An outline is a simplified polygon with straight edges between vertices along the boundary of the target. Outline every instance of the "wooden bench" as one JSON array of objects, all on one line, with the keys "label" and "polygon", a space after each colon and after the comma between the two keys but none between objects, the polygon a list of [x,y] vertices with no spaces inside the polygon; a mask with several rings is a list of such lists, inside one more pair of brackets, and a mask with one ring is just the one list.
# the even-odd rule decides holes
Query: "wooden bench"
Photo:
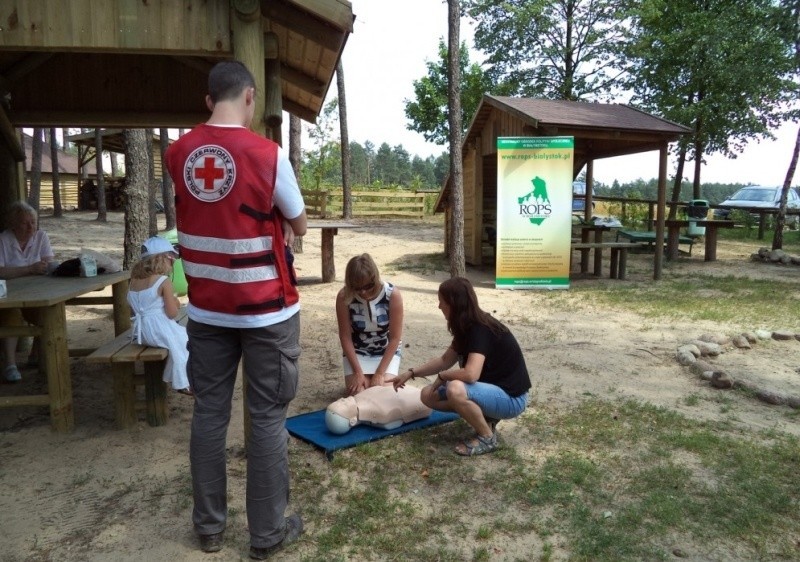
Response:
[{"label": "wooden bench", "polygon": [[594,273],[598,277],[602,275],[602,251],[606,248],[610,248],[610,278],[615,279],[624,280],[626,276],[627,258],[628,250],[632,248],[640,248],[644,245],[640,243],[610,242],[573,242],[570,249],[581,250],[587,250],[595,249],[596,255]]},{"label": "wooden bench", "polygon": [[[616,240],[623,238],[635,243],[645,243],[649,246],[654,245],[656,235],[655,231],[643,231],[623,230],[621,229],[616,231]],[[688,236],[680,235],[678,239],[679,244],[689,244],[689,256],[691,256],[692,249],[695,238]],[[665,243],[667,240],[667,232],[665,232],[664,237]]]},{"label": "wooden bench", "polygon": [[[168,419],[167,396],[167,386],[162,379],[168,353],[167,349],[142,345],[132,342],[132,330],[129,329],[86,356],[87,361],[95,363],[110,363],[113,378],[115,416],[118,427],[127,428],[137,425],[137,410],[145,410],[147,423],[152,426],[166,425]],[[185,326],[188,321],[185,308],[181,308],[176,321]],[[144,385],[144,401],[137,400],[136,385]],[[144,363],[144,377],[135,375],[136,362]]]}]

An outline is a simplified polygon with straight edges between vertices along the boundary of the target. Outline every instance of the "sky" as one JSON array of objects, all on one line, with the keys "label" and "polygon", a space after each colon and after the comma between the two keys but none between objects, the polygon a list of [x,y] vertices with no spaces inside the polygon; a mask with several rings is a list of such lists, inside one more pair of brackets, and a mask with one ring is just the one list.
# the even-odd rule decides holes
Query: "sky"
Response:
[{"label": "sky", "polygon": [[[440,155],[448,147],[426,142],[422,134],[408,130],[403,103],[414,98],[413,81],[427,75],[426,62],[436,60],[439,38],[447,39],[447,4],[440,0],[351,0],[355,16],[354,29],[347,42],[342,57],[345,80],[350,141],[362,144],[368,140],[377,145],[386,142],[391,146],[401,145],[413,156]],[[782,185],[790,161],[798,126],[790,123],[775,131],[777,141],[752,142],[735,160],[716,155],[708,157],[700,176],[703,182],[737,183],[753,183],[767,185]],[[610,185],[616,178],[621,183],[658,176],[658,151],[642,154],[595,161],[595,179]],[[472,30],[462,21],[461,38],[471,44]],[[335,78],[328,93],[328,100],[337,95]],[[668,174],[674,174],[674,162],[668,164]],[[800,183],[800,174],[796,174],[793,185]],[[693,168],[684,173],[691,180]]]}]

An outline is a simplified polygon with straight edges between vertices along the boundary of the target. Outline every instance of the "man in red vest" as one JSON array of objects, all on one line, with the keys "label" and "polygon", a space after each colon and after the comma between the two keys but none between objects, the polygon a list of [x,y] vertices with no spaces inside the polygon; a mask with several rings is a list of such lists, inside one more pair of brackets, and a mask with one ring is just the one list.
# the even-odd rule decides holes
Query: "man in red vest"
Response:
[{"label": "man in red vest", "polygon": [[226,435],[231,413],[231,404],[240,358],[248,386],[246,396],[252,431],[247,447],[248,456],[246,498],[251,559],[264,559],[296,539],[304,530],[300,515],[285,516],[289,493],[288,438],[284,425],[289,402],[294,398],[298,383],[299,331],[299,298],[288,248],[295,237],[305,234],[307,225],[306,209],[287,154],[275,143],[248,130],[255,112],[255,80],[246,67],[237,61],[223,61],[214,66],[209,75],[206,102],[212,117],[170,145],[164,161],[175,183],[178,239],[188,286],[188,316],[189,356],[187,372],[195,400],[191,431],[190,456],[194,498],[193,521],[203,552],[218,552],[222,547],[227,514],[226,465]]}]

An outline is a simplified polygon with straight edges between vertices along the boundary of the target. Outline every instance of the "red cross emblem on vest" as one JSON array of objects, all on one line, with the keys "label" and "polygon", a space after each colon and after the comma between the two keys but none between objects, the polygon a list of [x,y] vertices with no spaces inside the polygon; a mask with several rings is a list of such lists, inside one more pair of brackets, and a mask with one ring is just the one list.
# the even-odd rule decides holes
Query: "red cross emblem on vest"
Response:
[{"label": "red cross emblem on vest", "polygon": [[236,176],[235,164],[232,156],[225,148],[215,145],[204,145],[194,150],[187,159],[184,169],[184,181],[191,194],[200,200],[208,202],[219,201],[231,192]]}]

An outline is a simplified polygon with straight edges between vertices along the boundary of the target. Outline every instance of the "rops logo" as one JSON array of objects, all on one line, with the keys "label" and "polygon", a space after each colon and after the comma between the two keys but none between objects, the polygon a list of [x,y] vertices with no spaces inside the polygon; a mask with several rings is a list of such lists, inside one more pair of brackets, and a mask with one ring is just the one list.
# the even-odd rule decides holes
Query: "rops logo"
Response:
[{"label": "rops logo", "polygon": [[533,190],[525,195],[518,198],[519,212],[520,216],[528,219],[533,224],[540,225],[552,214],[552,209],[547,190],[547,185],[544,179],[537,176],[531,182],[533,186]]},{"label": "rops logo", "polygon": [[184,177],[186,185],[192,194],[201,201],[212,202],[221,200],[230,192],[236,177],[235,164],[229,152],[220,146],[212,145],[206,145],[198,148],[187,158],[184,169]]}]

